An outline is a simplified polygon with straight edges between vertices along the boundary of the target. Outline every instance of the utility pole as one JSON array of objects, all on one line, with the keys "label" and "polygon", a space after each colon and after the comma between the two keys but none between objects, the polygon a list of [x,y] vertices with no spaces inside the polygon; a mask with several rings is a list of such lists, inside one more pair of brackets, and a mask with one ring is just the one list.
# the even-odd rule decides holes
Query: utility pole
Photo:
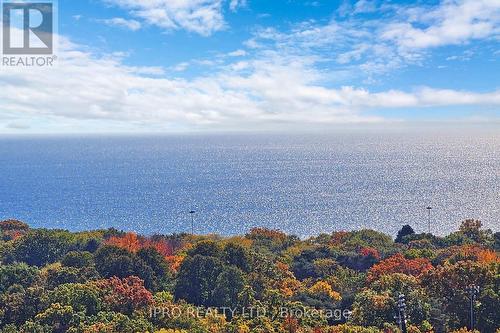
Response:
[{"label": "utility pole", "polygon": [[407,333],[406,311],[406,301],[405,296],[404,294],[400,294],[398,298],[398,311],[397,322],[399,325],[400,329],[403,333]]},{"label": "utility pole", "polygon": [[470,305],[470,329],[472,332],[475,328],[474,312],[474,308],[476,301],[476,299],[479,294],[480,289],[479,286],[473,285],[469,285],[466,289],[469,295]]},{"label": "utility pole", "polygon": [[428,232],[430,235],[431,231],[431,213],[432,207],[429,206],[426,208],[428,212]]},{"label": "utility pole", "polygon": [[191,234],[194,235],[194,214],[197,212],[193,210],[189,212],[189,213],[191,217]]}]

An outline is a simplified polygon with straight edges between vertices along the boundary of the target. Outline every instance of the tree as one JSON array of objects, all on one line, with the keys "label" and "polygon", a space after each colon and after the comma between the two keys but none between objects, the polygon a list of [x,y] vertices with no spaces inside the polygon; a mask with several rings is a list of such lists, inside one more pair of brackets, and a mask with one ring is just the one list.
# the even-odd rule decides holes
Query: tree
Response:
[{"label": "tree", "polygon": [[296,243],[299,239],[295,236],[289,236],[283,232],[278,230],[273,230],[265,228],[253,228],[245,237],[253,241],[255,247],[265,248],[273,253],[277,253],[291,246]]},{"label": "tree", "polygon": [[337,292],[332,289],[331,285],[324,281],[317,281],[313,286],[309,288],[309,293],[314,296],[317,295],[325,297],[327,297],[332,300],[332,301],[337,302],[341,300],[341,295]]},{"label": "tree", "polygon": [[3,235],[0,239],[2,238],[7,241],[10,240],[14,240],[20,237],[25,234],[29,231],[29,226],[26,224],[20,221],[16,220],[6,220],[0,222],[0,235]]},{"label": "tree", "polygon": [[50,289],[56,288],[58,286],[62,284],[71,283],[85,282],[87,279],[87,277],[81,275],[79,268],[60,266],[60,264],[54,264],[47,268],[45,276],[46,287]]},{"label": "tree", "polygon": [[190,303],[197,305],[214,306],[213,291],[215,287],[215,283],[219,275],[223,270],[223,264],[221,260],[216,258],[199,255],[195,255],[193,258],[187,258],[182,264],[177,279],[177,283],[175,289],[175,295],[176,299],[183,299]]},{"label": "tree", "polygon": [[210,240],[206,240],[198,243],[188,252],[188,255],[193,257],[197,255],[206,256],[210,256],[219,258],[222,257],[222,249],[220,245],[220,244]]},{"label": "tree", "polygon": [[359,254],[360,254],[365,257],[370,257],[375,261],[381,260],[380,259],[380,255],[377,249],[369,247],[364,247],[359,250]]},{"label": "tree", "polygon": [[154,289],[155,285],[154,278],[154,273],[151,267],[147,265],[147,263],[135,254],[119,247],[106,245],[102,247],[95,253],[94,260],[96,264],[96,268],[102,277],[106,278],[115,277],[124,278],[130,276],[138,276],[143,280],[148,289]]},{"label": "tree", "polygon": [[500,274],[496,274],[493,278],[491,282],[486,285],[482,287],[483,290],[480,295],[479,301],[478,318],[480,318],[477,323],[477,328],[482,332],[493,332],[497,329],[500,329],[500,317],[498,314],[500,307]]},{"label": "tree", "polygon": [[499,303],[498,299],[495,301],[495,295],[490,292],[499,286],[494,284],[499,281],[494,277],[499,274],[499,264],[483,264],[470,261],[461,261],[451,265],[439,266],[423,275],[422,280],[422,284],[428,289],[428,293],[439,300],[443,311],[446,315],[449,328],[456,329],[468,325],[469,311],[469,296],[467,290],[470,285],[480,286],[480,293],[478,296],[478,302],[483,304],[481,311],[485,314],[498,311],[496,307]]},{"label": "tree", "polygon": [[115,246],[126,250],[130,252],[137,252],[141,247],[141,243],[139,239],[137,234],[133,233],[126,233],[125,235],[121,236],[113,236],[109,238],[106,242],[106,245]]},{"label": "tree", "polygon": [[26,288],[32,284],[39,276],[39,270],[35,267],[29,266],[24,263],[15,263],[17,264],[5,265],[0,265],[0,294],[4,292],[13,285],[20,285]]},{"label": "tree", "polygon": [[464,221],[463,221],[460,227],[459,231],[467,237],[476,241],[477,243],[479,240],[481,231],[482,223],[481,221],[472,219],[468,219]]},{"label": "tree", "polygon": [[462,242],[458,244],[455,239],[455,245],[460,245],[472,242],[479,243],[483,245],[489,246],[493,245],[495,241],[494,236],[491,230],[487,229],[488,230],[482,230],[482,221],[472,219],[468,219],[463,221],[460,227],[459,232],[452,234],[446,237],[447,241],[449,242],[455,238],[462,238]]},{"label": "tree", "polygon": [[25,288],[20,285],[13,285],[0,295],[0,325],[8,323],[13,323],[20,325],[26,321],[33,318],[39,311],[42,307],[42,299],[44,296],[45,290],[38,287],[29,287]]},{"label": "tree", "polygon": [[380,293],[370,289],[365,289],[356,295],[354,305],[353,303],[352,323],[365,326],[372,326],[383,327],[384,323],[394,321],[394,311],[396,307],[396,304],[394,299],[389,291],[385,291]]},{"label": "tree", "polygon": [[247,250],[242,246],[238,244],[232,243],[228,243],[225,247],[223,253],[223,257],[226,264],[235,266],[245,272],[249,272],[251,268],[250,260],[250,256]]},{"label": "tree", "polygon": [[101,291],[95,283],[88,283],[84,284],[62,284],[52,291],[50,293],[48,297],[51,303],[58,303],[64,306],[71,306],[76,312],[83,312],[87,315],[95,315],[102,309],[102,302],[100,296]]},{"label": "tree", "polygon": [[139,316],[128,316],[124,314],[111,311],[104,311],[106,312],[101,312],[96,316],[91,318],[75,331],[73,332],[98,333],[104,333],[113,332],[127,333],[150,332],[157,332],[153,329],[153,325],[144,318]]},{"label": "tree", "polygon": [[325,246],[318,246],[320,247],[307,248],[300,252],[300,254],[294,257],[292,263],[291,268],[294,274],[298,279],[313,278],[319,278],[320,272],[319,273],[315,264],[318,260],[332,257],[330,249]]},{"label": "tree", "polygon": [[395,242],[398,243],[402,243],[405,241],[405,237],[408,236],[413,235],[416,233],[410,225],[404,225],[400,231],[398,233]]},{"label": "tree", "polygon": [[8,220],[0,221],[0,230],[3,231],[13,230],[22,231],[27,231],[29,230],[29,226],[25,223],[21,221],[12,219]]},{"label": "tree", "polygon": [[144,281],[135,276],[130,276],[122,279],[115,277],[108,279],[95,282],[95,285],[105,293],[103,298],[104,302],[111,310],[130,315],[136,310],[141,309],[153,303],[153,296],[144,286]]},{"label": "tree", "polygon": [[85,251],[70,251],[63,257],[61,261],[62,265],[69,267],[82,268],[87,267],[94,266],[94,262],[92,253]]},{"label": "tree", "polygon": [[244,277],[242,271],[238,268],[233,266],[229,266],[224,268],[217,278],[213,294],[213,299],[211,303],[216,306],[221,307],[228,307],[234,309],[239,303],[239,295],[243,290],[245,286],[245,282]]},{"label": "tree", "polygon": [[368,281],[373,281],[379,278],[384,275],[395,273],[402,273],[407,275],[418,276],[432,269],[433,267],[429,260],[424,258],[411,259],[407,259],[401,254],[399,253],[395,255],[376,264],[369,270],[368,275]]},{"label": "tree", "polygon": [[386,256],[386,255],[394,252],[395,248],[393,239],[389,236],[383,233],[372,230],[368,230],[364,230],[354,231],[348,233],[341,237],[340,244],[336,247],[341,247],[345,251],[353,252],[357,252],[359,248],[368,247],[376,249],[382,256]]},{"label": "tree", "polygon": [[165,290],[171,287],[172,274],[169,268],[169,266],[164,257],[154,248],[143,248],[137,252],[137,256],[149,267],[150,267],[153,273],[152,281],[152,285],[151,290],[156,291]]},{"label": "tree", "polygon": [[68,232],[62,231],[35,230],[29,232],[15,241],[12,253],[14,261],[21,261],[33,266],[40,266],[60,260],[71,248],[74,244],[74,236]]},{"label": "tree", "polygon": [[[18,285],[13,285],[4,293],[0,295],[1,308],[0,315],[0,324],[21,324],[30,317],[25,315],[24,302],[26,294],[24,288]],[[26,312],[28,314],[33,315],[33,313]]]},{"label": "tree", "polygon": [[371,285],[370,289],[380,294],[388,292],[393,299],[397,299],[400,294],[406,295],[407,313],[411,323],[416,324],[421,324],[422,322],[430,320],[431,302],[430,296],[425,289],[421,286],[420,281],[416,277],[399,273],[393,273],[395,274],[385,275]]},{"label": "tree", "polygon": [[52,333],[63,333],[67,331],[71,324],[76,314],[71,306],[63,306],[58,303],[54,303],[56,304],[51,304],[49,308],[35,317],[36,320],[43,325],[47,325],[52,327]]}]

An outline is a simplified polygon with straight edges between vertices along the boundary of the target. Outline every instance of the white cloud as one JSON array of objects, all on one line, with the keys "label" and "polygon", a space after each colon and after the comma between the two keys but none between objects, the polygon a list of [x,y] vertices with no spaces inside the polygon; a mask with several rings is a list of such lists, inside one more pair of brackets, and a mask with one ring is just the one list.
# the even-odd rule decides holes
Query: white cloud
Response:
[{"label": "white cloud", "polygon": [[124,66],[121,57],[110,56],[99,58],[66,41],[61,45],[59,66],[52,68],[3,68],[0,72],[0,119],[5,119],[4,128],[12,124],[21,124],[25,127],[38,128],[40,119],[44,123],[53,122],[51,130],[64,130],[71,124],[86,124],[97,122],[102,126],[120,123],[123,128],[164,130],[208,128],[212,129],[231,128],[231,129],[273,127],[289,124],[299,126],[306,124],[324,124],[383,121],[384,119],[370,115],[370,110],[376,109],[439,107],[458,105],[483,106],[500,106],[500,91],[485,93],[424,88],[413,91],[394,90],[378,92],[352,87],[328,88],[319,84],[322,74],[310,66],[308,59],[298,58],[280,58],[279,54],[268,54],[267,58],[235,63],[241,67],[235,68],[231,64],[220,71],[209,76],[196,77],[190,80],[166,78],[158,68]]},{"label": "white cloud", "polygon": [[482,39],[500,35],[500,1],[496,0],[446,0],[439,6],[426,11],[409,10],[406,13],[402,12],[406,17],[405,21],[392,23],[385,27],[381,38],[394,41],[401,47],[413,49],[418,49],[448,45],[462,44],[475,39]]},{"label": "white cloud", "polygon": [[202,35],[207,36],[224,28],[223,7],[223,0],[144,0],[140,1],[132,0],[103,0],[108,3],[128,10],[131,15],[142,19],[147,23],[168,30],[175,30],[182,29]]},{"label": "white cloud", "polygon": [[[184,79],[169,77],[162,67],[133,67],[124,65],[125,54],[116,53],[100,57],[67,40],[62,41],[59,67],[37,69],[3,68],[0,72],[0,127],[15,129],[17,124],[36,129],[49,122],[48,129],[67,130],[69,124],[98,124],[105,127],[114,124],[130,130],[153,129],[159,130],[188,129],[255,128],[312,124],[379,122],[387,120],[372,114],[374,110],[437,108],[469,106],[477,110],[498,110],[500,103],[500,90],[483,93],[448,89],[435,89],[428,87],[374,91],[360,87],[344,86],[339,77],[351,79],[354,72],[366,76],[366,83],[378,75],[407,64],[424,62],[427,48],[466,43],[476,38],[498,38],[498,2],[482,0],[447,1],[436,6],[422,7],[407,7],[395,6],[377,9],[385,12],[386,21],[363,19],[351,15],[345,19],[322,24],[307,22],[295,25],[286,33],[270,27],[258,29],[242,49],[208,59],[192,59],[169,68],[167,72],[179,75],[190,66],[209,66],[210,74]],[[109,0],[149,23],[167,29],[183,29],[206,35],[223,28],[224,20],[222,15],[224,0],[147,0],[143,1]],[[450,35],[453,23],[459,28],[454,35]],[[472,57],[472,51],[463,51],[463,57]]]},{"label": "white cloud", "polygon": [[110,19],[106,19],[102,20],[102,22],[110,26],[114,26],[124,28],[132,31],[136,31],[140,29],[141,27],[141,23],[135,20],[129,20],[122,18],[112,18]]},{"label": "white cloud", "polygon": [[448,61],[456,61],[454,60],[461,61],[469,61],[474,55],[474,51],[470,50],[466,50],[460,55],[456,55],[450,56],[445,59]]},{"label": "white cloud", "polygon": [[[329,70],[333,72],[341,70],[350,72],[352,78],[362,78],[363,82],[376,82],[383,75],[409,65],[423,65],[431,53],[430,49],[442,46],[467,44],[477,39],[494,41],[500,39],[500,0],[445,0],[437,4],[397,5],[383,2],[377,7],[374,1],[359,0],[353,6],[346,0],[331,21],[325,24],[309,21],[293,25],[288,31],[280,31],[271,27],[256,29],[254,36],[245,43],[246,47],[262,52],[272,50],[284,55],[307,56],[315,55],[317,64],[330,62]],[[377,15],[356,15],[377,10]]]},{"label": "white cloud", "polygon": [[248,53],[244,50],[241,49],[228,53],[228,56],[233,57],[240,57],[248,55],[246,54]]},{"label": "white cloud", "polygon": [[189,62],[182,62],[172,68],[174,71],[178,72],[182,72],[186,70],[189,66]]},{"label": "white cloud", "polygon": [[236,11],[239,7],[243,7],[247,5],[247,0],[231,0],[229,5],[231,10],[234,11]]},{"label": "white cloud", "polygon": [[368,13],[373,12],[377,10],[376,1],[372,0],[359,0],[354,6],[354,14],[364,13]]}]

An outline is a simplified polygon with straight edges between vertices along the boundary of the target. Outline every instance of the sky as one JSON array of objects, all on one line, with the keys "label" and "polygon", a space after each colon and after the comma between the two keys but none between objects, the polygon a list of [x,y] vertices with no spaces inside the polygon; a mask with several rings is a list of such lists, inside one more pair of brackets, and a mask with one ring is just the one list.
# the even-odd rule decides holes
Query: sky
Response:
[{"label": "sky", "polygon": [[345,126],[431,122],[454,123],[500,123],[500,0],[388,1],[348,0],[79,0],[58,0],[57,59],[55,67],[29,68],[0,66],[0,133],[159,133],[202,131],[323,128]]}]

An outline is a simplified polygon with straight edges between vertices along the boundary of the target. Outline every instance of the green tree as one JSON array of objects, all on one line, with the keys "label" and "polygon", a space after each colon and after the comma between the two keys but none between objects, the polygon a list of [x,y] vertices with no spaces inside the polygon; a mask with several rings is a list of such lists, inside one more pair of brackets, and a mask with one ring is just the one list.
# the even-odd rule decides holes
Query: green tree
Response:
[{"label": "green tree", "polygon": [[206,256],[210,256],[220,258],[222,255],[222,248],[220,244],[214,241],[210,240],[205,240],[196,244],[188,253],[189,256],[193,257],[197,255]]},{"label": "green tree", "polygon": [[51,306],[43,312],[35,316],[36,321],[43,325],[47,325],[52,327],[52,333],[63,333],[67,331],[76,318],[77,316],[72,307],[70,306],[63,306],[58,303],[49,305]]},{"label": "green tree", "polygon": [[114,246],[104,246],[95,252],[94,259],[97,270],[103,278],[109,278],[116,276],[116,277],[123,278],[130,276],[137,276],[144,280],[145,285],[147,288],[152,290],[154,287],[154,273],[151,267],[150,267],[139,257],[135,254],[131,253],[124,249]]},{"label": "green tree", "polygon": [[20,285],[13,285],[4,292],[5,293],[0,294],[0,325],[8,323],[13,323],[20,325],[34,316],[43,308],[43,301],[45,290],[39,287],[32,287],[24,288]]},{"label": "green tree", "polygon": [[232,243],[228,243],[225,247],[223,253],[223,257],[226,264],[235,266],[245,272],[249,272],[251,268],[251,264],[250,255],[246,249],[242,246],[238,244]]},{"label": "green tree", "polygon": [[497,272],[492,281],[483,287],[478,300],[479,305],[478,312],[478,318],[480,318],[477,323],[477,328],[482,332],[494,332],[495,330],[500,328],[500,317],[498,312],[500,308],[500,274],[498,274],[498,268]]},{"label": "green tree", "polygon": [[71,283],[69,284],[63,284],[59,286],[49,294],[48,299],[51,304],[58,303],[64,306],[71,306],[76,312],[83,312],[87,315],[95,315],[102,309],[102,304],[100,290],[94,283],[80,284],[75,284]]},{"label": "green tree", "polygon": [[12,252],[12,257],[14,261],[24,262],[32,266],[41,266],[58,261],[74,246],[74,236],[68,232],[64,231],[33,230],[16,240]]},{"label": "green tree", "polygon": [[69,267],[81,268],[85,267],[94,266],[93,254],[87,251],[70,251],[63,257],[61,261],[62,265]]},{"label": "green tree", "polygon": [[233,266],[229,266],[224,268],[217,278],[214,288],[213,295],[213,305],[220,307],[227,307],[234,308],[238,305],[239,301],[239,297],[240,293],[244,290],[245,285],[245,281],[244,276],[242,272],[239,268]]},{"label": "green tree", "polygon": [[395,242],[398,243],[403,243],[405,239],[406,236],[414,235],[416,233],[410,225],[404,225],[400,231],[398,233]]},{"label": "green tree", "polygon": [[13,285],[20,285],[24,287],[30,286],[39,276],[39,270],[35,267],[29,266],[24,263],[16,263],[9,265],[0,265],[0,293],[4,292]]},{"label": "green tree", "polygon": [[170,290],[172,286],[172,273],[165,259],[156,249],[152,248],[145,248],[137,251],[137,256],[149,267],[150,267],[153,273],[152,280],[152,285],[151,290],[156,291],[166,290]]},{"label": "green tree", "polygon": [[223,264],[221,260],[217,258],[198,255],[193,256],[195,257],[185,259],[180,268],[175,289],[175,295],[176,299],[183,299],[195,305],[213,306],[214,304],[212,295],[215,287],[215,283],[219,275],[223,270]]}]

